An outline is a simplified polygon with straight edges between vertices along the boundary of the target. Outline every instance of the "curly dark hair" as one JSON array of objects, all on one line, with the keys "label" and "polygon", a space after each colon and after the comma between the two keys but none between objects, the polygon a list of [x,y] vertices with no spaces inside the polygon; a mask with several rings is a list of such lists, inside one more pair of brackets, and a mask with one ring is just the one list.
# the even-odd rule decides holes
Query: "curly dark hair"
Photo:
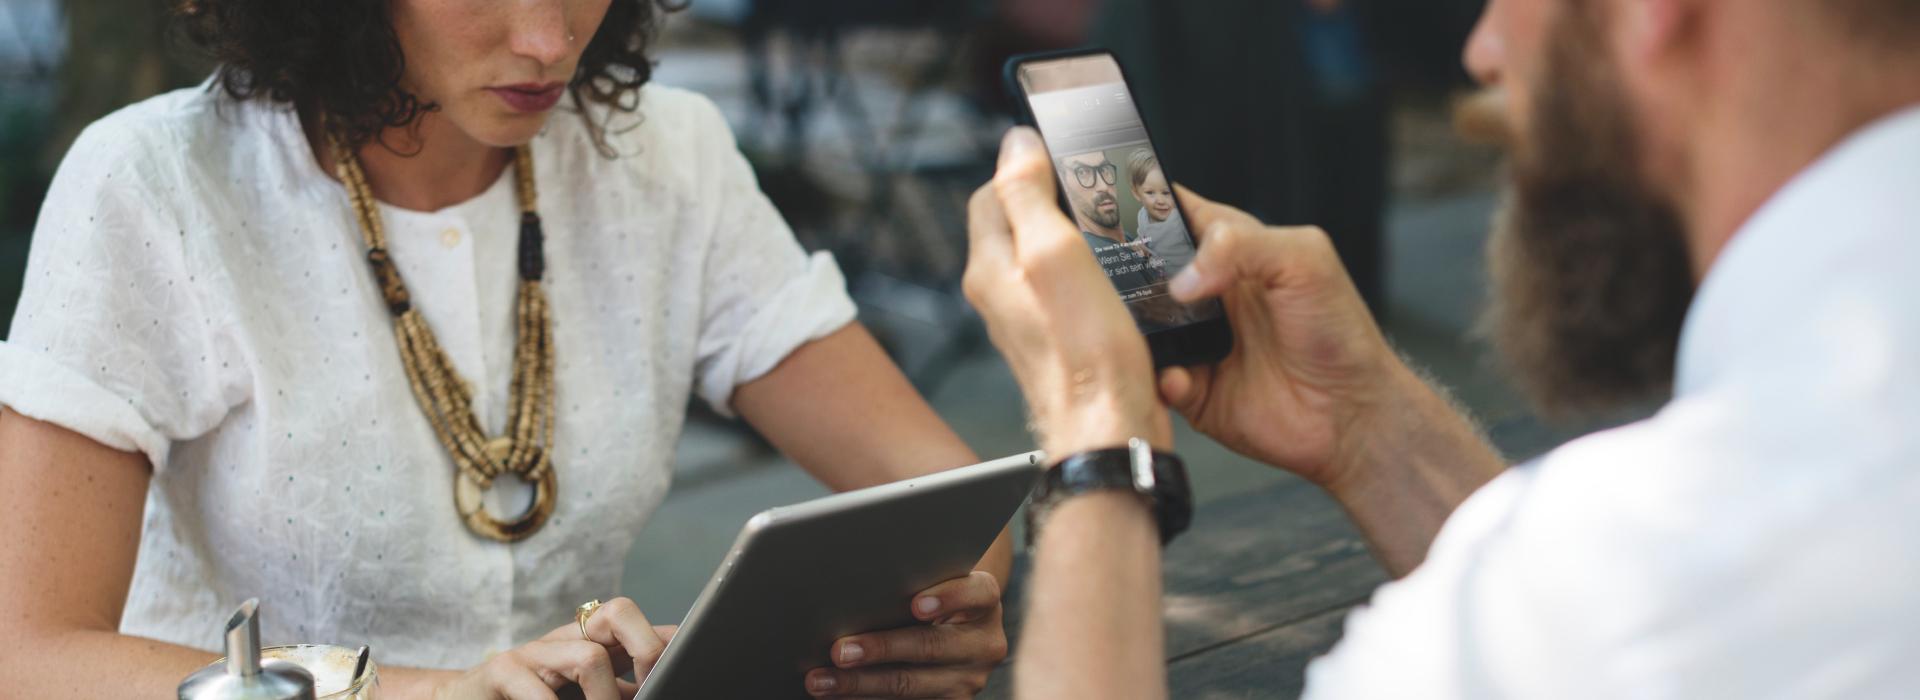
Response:
[{"label": "curly dark hair", "polygon": [[[386,128],[413,126],[420,115],[438,108],[400,87],[406,60],[390,18],[390,0],[176,0],[173,6],[176,32],[217,62],[215,83],[236,99],[266,99],[325,114],[330,132],[355,147],[377,140]],[[586,107],[589,102],[608,106],[607,114],[637,111],[639,89],[650,79],[653,67],[647,53],[665,14],[686,6],[671,0],[613,0],[600,26],[587,45],[567,89],[602,154],[614,155],[605,138],[605,121],[595,123]]]}]

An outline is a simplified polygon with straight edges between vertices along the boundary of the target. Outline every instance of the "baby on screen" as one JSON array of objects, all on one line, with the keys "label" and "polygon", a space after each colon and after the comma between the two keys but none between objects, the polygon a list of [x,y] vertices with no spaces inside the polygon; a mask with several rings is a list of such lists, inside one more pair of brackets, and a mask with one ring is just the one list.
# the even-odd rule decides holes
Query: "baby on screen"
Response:
[{"label": "baby on screen", "polygon": [[1165,260],[1165,272],[1170,275],[1185,267],[1194,257],[1194,249],[1186,230],[1179,209],[1175,206],[1173,191],[1153,152],[1147,148],[1140,148],[1129,155],[1127,163],[1133,195],[1142,205],[1138,214],[1138,236],[1153,254]]}]

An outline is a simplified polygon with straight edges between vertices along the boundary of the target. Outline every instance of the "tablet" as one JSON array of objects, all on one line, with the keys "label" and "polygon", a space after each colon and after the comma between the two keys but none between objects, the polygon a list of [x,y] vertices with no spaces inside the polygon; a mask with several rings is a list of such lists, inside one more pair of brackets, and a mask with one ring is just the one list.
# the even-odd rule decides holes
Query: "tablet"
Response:
[{"label": "tablet", "polygon": [[922,624],[909,613],[912,596],[940,582],[968,575],[1022,504],[1041,473],[1039,453],[1029,453],[761,512],[750,519],[642,686],[634,700],[682,700],[690,698],[805,698],[804,674],[812,668],[831,665],[828,655],[833,642],[844,635]]}]

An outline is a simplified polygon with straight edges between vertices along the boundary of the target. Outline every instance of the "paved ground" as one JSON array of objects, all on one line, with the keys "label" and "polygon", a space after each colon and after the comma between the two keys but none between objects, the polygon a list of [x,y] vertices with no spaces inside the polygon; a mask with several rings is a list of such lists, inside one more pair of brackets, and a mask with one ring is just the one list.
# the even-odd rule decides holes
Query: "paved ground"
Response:
[{"label": "paved ground", "polygon": [[[1444,121],[1431,114],[1400,118],[1401,163],[1396,164],[1396,200],[1389,214],[1390,337],[1410,358],[1447,386],[1487,427],[1502,449],[1517,459],[1535,454],[1577,433],[1577,429],[1548,429],[1532,418],[1486,356],[1485,349],[1467,336],[1483,299],[1482,245],[1495,202],[1490,158],[1446,144]],[[825,491],[783,458],[762,453],[732,430],[696,422],[682,441],[675,489],[640,538],[626,564],[626,590],[656,621],[681,619],[747,517],[762,509],[822,495]],[[935,407],[984,458],[1030,450],[1017,389],[1002,362],[987,348],[958,360],[949,377],[928,396]],[[747,144],[758,138],[758,122],[750,119],[740,55],[726,48],[694,47],[671,51],[660,61],[660,80],[706,92],[727,111]],[[1200,503],[1293,478],[1232,454],[1180,424],[1177,444],[1189,463]],[[833,119],[820,125],[812,169],[844,172],[851,140]],[[933,151],[974,137],[949,133],[960,127],[942,119],[958,112],[945,103],[936,109],[929,137]],[[862,98],[883,105],[894,96],[885,80],[866,76],[856,81]]]}]

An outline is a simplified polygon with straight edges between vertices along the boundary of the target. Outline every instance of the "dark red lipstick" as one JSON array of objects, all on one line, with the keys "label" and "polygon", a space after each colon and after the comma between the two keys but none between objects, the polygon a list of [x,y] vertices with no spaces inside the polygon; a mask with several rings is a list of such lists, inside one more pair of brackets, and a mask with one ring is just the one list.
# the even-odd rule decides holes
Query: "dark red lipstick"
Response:
[{"label": "dark red lipstick", "polygon": [[544,84],[528,83],[485,88],[501,99],[510,108],[521,113],[540,113],[551,109],[564,96],[565,84],[558,81]]}]

